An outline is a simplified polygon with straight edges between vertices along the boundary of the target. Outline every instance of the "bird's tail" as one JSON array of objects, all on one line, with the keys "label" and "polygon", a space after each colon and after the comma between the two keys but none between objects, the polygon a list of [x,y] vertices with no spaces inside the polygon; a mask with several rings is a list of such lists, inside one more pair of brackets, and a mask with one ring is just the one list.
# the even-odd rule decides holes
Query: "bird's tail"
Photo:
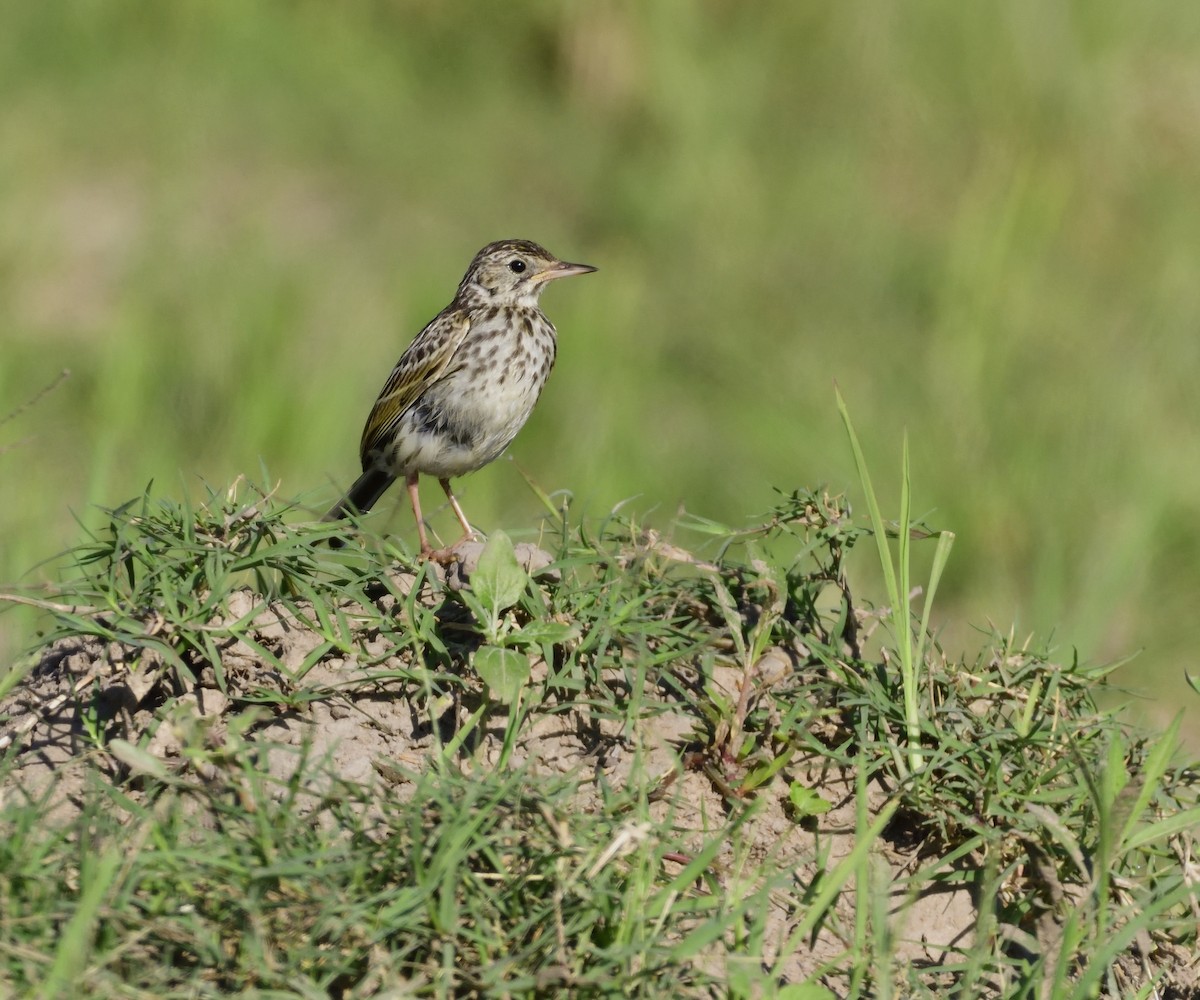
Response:
[{"label": "bird's tail", "polygon": [[[341,519],[352,513],[367,513],[393,482],[395,477],[389,473],[378,469],[368,469],[357,479],[345,496],[324,515],[322,521],[331,521]],[[341,543],[330,541],[338,548]]]}]

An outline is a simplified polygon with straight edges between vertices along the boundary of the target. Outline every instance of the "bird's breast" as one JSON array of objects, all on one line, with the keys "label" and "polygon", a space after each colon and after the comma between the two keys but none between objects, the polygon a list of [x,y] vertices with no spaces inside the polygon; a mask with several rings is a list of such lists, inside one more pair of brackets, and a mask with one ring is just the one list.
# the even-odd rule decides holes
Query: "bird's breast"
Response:
[{"label": "bird's breast", "polygon": [[392,446],[389,464],[399,472],[414,471],[451,478],[479,468],[498,457],[525,424],[552,369],[557,349],[553,325],[540,313],[506,312],[502,309],[485,312],[459,346],[445,376],[430,386],[403,416]]}]

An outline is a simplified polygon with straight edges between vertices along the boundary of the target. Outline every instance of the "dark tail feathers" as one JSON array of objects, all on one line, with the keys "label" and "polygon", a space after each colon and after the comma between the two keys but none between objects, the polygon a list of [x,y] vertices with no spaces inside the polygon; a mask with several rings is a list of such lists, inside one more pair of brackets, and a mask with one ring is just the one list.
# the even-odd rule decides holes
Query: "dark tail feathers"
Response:
[{"label": "dark tail feathers", "polygon": [[[358,478],[344,497],[321,519],[327,521],[337,520],[345,517],[352,512],[367,513],[394,481],[395,477],[389,473],[376,469],[371,469],[366,471]],[[331,539],[329,544],[339,548],[343,543],[339,540]]]}]

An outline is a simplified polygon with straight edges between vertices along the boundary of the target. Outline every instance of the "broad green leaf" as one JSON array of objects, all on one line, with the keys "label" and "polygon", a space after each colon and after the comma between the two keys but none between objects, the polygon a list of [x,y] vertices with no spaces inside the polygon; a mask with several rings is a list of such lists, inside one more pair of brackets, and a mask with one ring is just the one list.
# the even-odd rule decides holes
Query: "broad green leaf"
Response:
[{"label": "broad green leaf", "polygon": [[832,804],[810,789],[797,782],[793,782],[789,789],[789,799],[797,818],[804,818],[819,815],[827,812],[832,808]]},{"label": "broad green leaf", "polygon": [[511,540],[503,531],[496,531],[490,536],[481,553],[476,567],[470,578],[471,588],[482,603],[496,615],[514,605],[521,597],[525,590],[528,577],[517,561]]},{"label": "broad green leaf", "polygon": [[530,622],[521,628],[505,636],[505,645],[522,644],[536,645],[546,643],[559,644],[577,636],[580,630],[578,624],[553,621],[534,621]]},{"label": "broad green leaf", "polygon": [[530,663],[527,656],[519,652],[490,645],[485,645],[477,649],[473,658],[475,670],[487,686],[493,698],[505,704],[511,704],[518,696],[522,688],[527,682],[531,673]]},{"label": "broad green leaf", "polygon": [[741,783],[741,790],[747,791],[758,787],[766,783],[788,763],[793,755],[793,750],[789,748],[770,760],[751,769]]}]

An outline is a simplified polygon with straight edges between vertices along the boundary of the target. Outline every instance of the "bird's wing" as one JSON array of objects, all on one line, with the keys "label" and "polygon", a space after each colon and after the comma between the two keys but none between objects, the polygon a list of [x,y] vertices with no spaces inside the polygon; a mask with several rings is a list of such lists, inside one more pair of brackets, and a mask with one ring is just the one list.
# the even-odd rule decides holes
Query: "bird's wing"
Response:
[{"label": "bird's wing", "polygon": [[453,358],[470,328],[469,314],[464,309],[452,308],[442,312],[423,329],[404,352],[386,382],[368,418],[360,444],[360,451],[365,463],[372,452],[387,440],[402,416],[432,384],[448,374]]}]

